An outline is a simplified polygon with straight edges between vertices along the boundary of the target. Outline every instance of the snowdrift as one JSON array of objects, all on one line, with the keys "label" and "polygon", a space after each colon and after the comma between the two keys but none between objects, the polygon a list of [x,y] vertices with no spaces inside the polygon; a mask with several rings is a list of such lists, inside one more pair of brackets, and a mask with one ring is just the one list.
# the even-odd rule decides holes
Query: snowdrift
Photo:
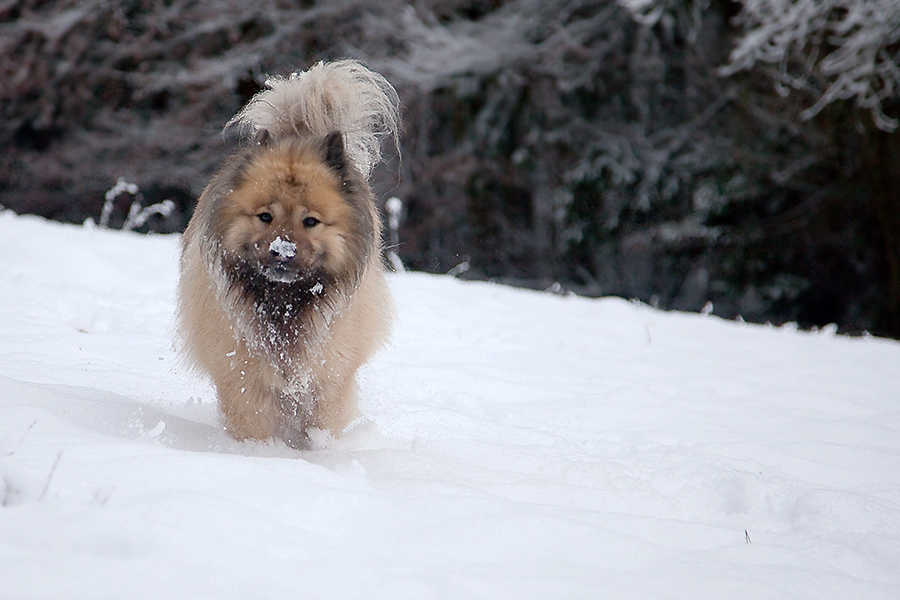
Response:
[{"label": "snowdrift", "polygon": [[309,598],[360,599],[565,598],[896,599],[900,592],[900,343],[726,322],[711,316],[665,313],[619,299],[586,300],[416,274],[393,275],[391,282],[400,313],[392,343],[361,374],[363,417],[340,438],[320,435],[313,450],[298,453],[279,443],[238,444],[220,429],[212,389],[181,366],[172,346],[178,236],[149,236],[57,224],[1,212],[0,228],[0,596],[11,599],[144,598]]}]

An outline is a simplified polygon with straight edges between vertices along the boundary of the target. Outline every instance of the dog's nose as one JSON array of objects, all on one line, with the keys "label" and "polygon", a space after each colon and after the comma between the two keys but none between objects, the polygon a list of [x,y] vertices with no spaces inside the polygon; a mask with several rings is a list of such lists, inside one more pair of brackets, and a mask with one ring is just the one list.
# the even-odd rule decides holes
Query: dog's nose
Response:
[{"label": "dog's nose", "polygon": [[293,258],[296,254],[297,249],[296,244],[279,236],[270,243],[269,248],[271,254],[280,259],[284,260]]}]

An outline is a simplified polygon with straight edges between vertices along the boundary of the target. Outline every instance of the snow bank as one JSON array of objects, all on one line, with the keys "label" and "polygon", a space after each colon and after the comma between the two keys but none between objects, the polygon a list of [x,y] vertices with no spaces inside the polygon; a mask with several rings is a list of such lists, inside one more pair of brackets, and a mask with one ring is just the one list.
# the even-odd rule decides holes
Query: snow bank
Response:
[{"label": "snow bank", "polygon": [[237,444],[220,431],[212,390],[181,367],[171,344],[178,239],[60,225],[3,211],[0,216],[0,567],[2,598],[410,598],[714,598],[747,599],[898,598],[900,586],[900,343],[732,323],[712,317],[662,312],[621,300],[561,297],[419,274],[401,274],[391,279],[400,314],[393,342],[361,375],[363,418],[341,439],[321,438],[311,452],[296,452],[279,443]]}]

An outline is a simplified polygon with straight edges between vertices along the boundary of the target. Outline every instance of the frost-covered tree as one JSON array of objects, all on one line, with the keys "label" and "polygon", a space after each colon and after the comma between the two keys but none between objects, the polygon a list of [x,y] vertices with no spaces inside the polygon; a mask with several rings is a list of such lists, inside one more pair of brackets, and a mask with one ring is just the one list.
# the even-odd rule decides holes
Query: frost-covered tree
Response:
[{"label": "frost-covered tree", "polygon": [[377,63],[405,84],[408,112],[407,167],[414,181],[401,182],[411,214],[404,233],[410,241],[429,239],[431,264],[412,262],[414,266],[447,270],[464,258],[471,258],[472,272],[544,286],[561,279],[582,291],[650,297],[652,287],[665,287],[665,303],[680,295],[684,266],[675,269],[657,268],[650,256],[715,234],[683,209],[697,193],[707,209],[715,207],[731,174],[711,175],[712,170],[732,163],[723,138],[711,127],[731,100],[720,77],[700,77],[701,70],[711,73],[719,63],[688,53],[699,64],[687,65],[684,49],[699,28],[700,13],[679,14],[658,29],[648,21],[636,22],[628,10],[613,0],[508,0],[475,19],[438,18],[425,1],[382,23],[378,33],[389,39],[396,52]]},{"label": "frost-covered tree", "polygon": [[780,92],[786,94],[790,88],[807,90],[816,98],[814,103],[801,113],[802,118],[810,118],[820,113],[825,106],[837,100],[851,100],[860,108],[870,112],[877,127],[886,131],[894,131],[898,125],[898,118],[884,113],[884,104],[888,101],[895,103],[900,96],[900,4],[897,0],[740,0],[743,7],[736,20],[743,33],[722,72],[726,75],[752,68],[759,63],[778,66],[774,72]]},{"label": "frost-covered tree", "polygon": [[[719,315],[823,325],[830,322],[900,335],[900,282],[900,216],[894,191],[900,188],[900,137],[887,133],[896,118],[896,7],[887,0],[793,0],[333,0],[328,2],[148,0],[112,3],[101,0],[24,0],[0,6],[0,205],[78,222],[99,216],[105,192],[121,175],[138,184],[148,205],[172,197],[178,206],[169,218],[152,218],[144,228],[175,230],[186,222],[193,200],[233,143],[220,128],[264,83],[266,74],[284,75],[322,59],[351,56],[384,73],[399,91],[404,109],[403,158],[373,175],[377,195],[402,199],[402,218],[392,248],[409,268],[466,275],[547,287],[556,282],[581,293],[632,296],[664,307],[697,310],[712,300]],[[127,204],[112,214],[123,220]]]},{"label": "frost-covered tree", "polygon": [[[770,242],[750,244],[760,250],[773,244],[787,251],[742,258],[749,280],[759,280],[762,272],[750,267],[755,264],[782,271],[768,288],[775,297],[788,297],[794,305],[807,304],[812,313],[825,314],[842,305],[848,314],[863,315],[881,331],[900,334],[900,196],[900,140],[895,133],[900,115],[900,1],[885,0],[617,0],[631,11],[636,21],[658,29],[670,29],[679,22],[697,23],[698,10],[723,11],[728,17],[728,33],[723,41],[732,51],[717,73],[735,83],[737,112],[729,117],[741,127],[730,137],[743,157],[740,175],[752,174],[747,150],[754,147],[763,152],[751,160],[762,167],[761,189],[750,203],[726,200],[725,213],[737,214],[753,205],[757,216],[765,205],[772,221],[752,236]],[[818,282],[802,273],[816,273],[826,262],[833,265]],[[775,96],[760,87],[759,77],[775,81]],[[739,226],[743,238],[753,231],[755,217]],[[707,25],[699,34],[700,41],[717,36]],[[757,132],[757,139],[745,137],[743,133]],[[841,289],[856,288],[855,292],[841,293]],[[782,229],[785,235],[770,239]],[[871,122],[859,117],[870,114]]]},{"label": "frost-covered tree", "polygon": [[895,0],[741,0],[743,7],[736,20],[744,32],[722,72],[727,75],[763,64],[777,67],[769,70],[777,81],[776,89],[784,96],[794,89],[806,93],[812,102],[799,115],[807,120],[823,112],[830,104],[848,100],[857,108],[870,113],[877,131],[869,132],[857,126],[858,136],[846,131],[834,150],[848,164],[858,164],[871,203],[875,208],[877,230],[879,234],[883,290],[884,322],[891,331],[900,330],[900,199],[896,191],[900,185],[900,142],[892,133],[897,129],[900,115],[900,3]]}]

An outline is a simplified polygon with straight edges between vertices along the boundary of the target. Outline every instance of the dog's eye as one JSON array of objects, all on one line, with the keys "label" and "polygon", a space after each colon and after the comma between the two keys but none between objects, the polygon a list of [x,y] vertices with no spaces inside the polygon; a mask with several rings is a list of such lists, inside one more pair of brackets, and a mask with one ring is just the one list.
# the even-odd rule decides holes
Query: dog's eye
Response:
[{"label": "dog's eye", "polygon": [[262,212],[256,215],[258,217],[260,221],[267,224],[272,222],[273,218],[272,214],[268,212]]},{"label": "dog's eye", "polygon": [[311,216],[307,216],[303,221],[303,225],[307,228],[313,228],[321,222],[316,218]]}]

